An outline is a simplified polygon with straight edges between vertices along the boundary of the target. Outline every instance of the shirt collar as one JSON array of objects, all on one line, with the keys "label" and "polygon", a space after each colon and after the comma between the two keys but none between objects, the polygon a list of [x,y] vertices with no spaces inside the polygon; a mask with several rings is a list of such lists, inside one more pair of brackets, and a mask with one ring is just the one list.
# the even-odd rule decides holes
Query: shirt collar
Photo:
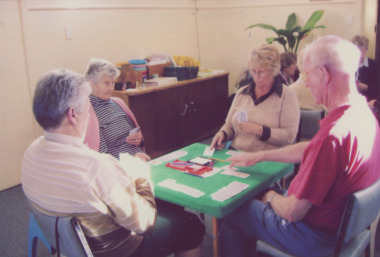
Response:
[{"label": "shirt collar", "polygon": [[270,91],[266,94],[258,99],[256,99],[256,96],[254,91],[255,85],[254,81],[247,87],[242,91],[242,94],[247,94],[251,96],[253,100],[256,105],[264,101],[273,93],[277,94],[280,98],[281,97],[283,89],[281,80],[280,79],[277,75],[274,79],[273,85]]},{"label": "shirt collar", "polygon": [[106,105],[110,103],[111,101],[111,99],[105,100],[102,99],[92,95],[90,95],[90,99],[91,103],[94,107],[100,105]]},{"label": "shirt collar", "polygon": [[365,57],[363,63],[361,64],[359,68],[363,67],[363,66],[368,68],[369,66],[369,64],[368,57]]},{"label": "shirt collar", "polygon": [[76,137],[62,134],[58,133],[53,133],[46,131],[44,131],[44,136],[46,140],[55,142],[67,145],[70,145],[78,147],[84,147],[83,139],[79,137]]}]

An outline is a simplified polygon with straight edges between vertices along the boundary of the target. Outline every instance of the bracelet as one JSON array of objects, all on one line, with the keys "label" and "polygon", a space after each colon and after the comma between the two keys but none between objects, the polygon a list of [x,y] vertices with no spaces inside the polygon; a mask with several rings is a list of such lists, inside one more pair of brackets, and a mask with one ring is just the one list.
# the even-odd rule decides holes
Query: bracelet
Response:
[{"label": "bracelet", "polygon": [[263,128],[264,127],[260,126],[259,125],[258,130],[257,132],[259,133],[256,133],[257,138],[261,138],[263,133]]},{"label": "bracelet", "polygon": [[272,200],[275,195],[275,193],[271,194],[268,198],[267,203],[266,203],[268,207],[272,208],[271,203]]}]

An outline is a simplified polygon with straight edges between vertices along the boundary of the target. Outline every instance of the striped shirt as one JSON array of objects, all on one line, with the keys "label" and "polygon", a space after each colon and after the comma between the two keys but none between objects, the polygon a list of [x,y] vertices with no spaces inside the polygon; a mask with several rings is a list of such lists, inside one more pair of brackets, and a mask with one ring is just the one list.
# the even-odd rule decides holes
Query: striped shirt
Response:
[{"label": "striped shirt", "polygon": [[130,145],[125,141],[130,132],[135,126],[131,119],[124,111],[115,101],[111,99],[107,100],[103,100],[95,96],[91,95],[90,100],[95,112],[99,122],[100,143],[99,148],[99,152],[104,153],[108,153],[118,159],[120,153],[128,153],[133,156],[137,153],[145,152],[141,146]]},{"label": "striped shirt", "polygon": [[127,256],[137,248],[143,237],[139,235],[151,230],[155,222],[156,212],[153,193],[150,179],[136,177],[136,170],[149,172],[150,166],[136,158],[130,163],[121,163],[108,154],[101,154],[86,147],[81,138],[45,132],[44,135],[33,142],[26,151],[22,163],[22,187],[28,199],[41,210],[50,215],[61,216],[73,215],[77,217],[83,228],[84,232],[88,238],[90,246],[95,253],[102,253],[114,250],[121,246],[128,250],[121,256]]}]

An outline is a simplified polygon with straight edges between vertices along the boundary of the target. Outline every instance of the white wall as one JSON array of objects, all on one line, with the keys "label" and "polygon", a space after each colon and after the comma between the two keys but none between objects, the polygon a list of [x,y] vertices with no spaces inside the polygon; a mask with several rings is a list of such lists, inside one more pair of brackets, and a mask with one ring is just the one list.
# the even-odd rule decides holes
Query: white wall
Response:
[{"label": "white wall", "polygon": [[[322,35],[333,34],[349,39],[356,34],[362,33],[363,21],[362,23],[363,2],[359,0],[337,1],[330,1],[286,0],[279,1],[271,0],[258,0],[254,1],[250,0],[232,1],[227,0],[207,1],[197,1],[199,7],[201,63],[209,65],[215,65],[219,68],[230,71],[230,94],[234,89],[234,85],[238,74],[247,60],[249,50],[254,46],[264,43],[267,37],[276,37],[275,33],[271,31],[259,28],[255,28],[245,31],[244,29],[250,25],[258,23],[264,23],[272,25],[277,28],[284,28],[288,17],[293,12],[295,12],[298,25],[302,26],[306,23],[313,11],[321,9],[325,10],[324,15],[317,25],[325,25],[327,29],[317,29],[312,31],[308,37],[302,40],[300,45],[299,50],[307,43]],[[280,51],[284,51],[281,45],[275,42]],[[347,23],[350,18],[353,22],[352,25]],[[210,43],[213,39],[214,44]]]},{"label": "white wall", "polygon": [[[236,77],[246,60],[249,49],[254,45],[263,43],[266,37],[275,36],[271,32],[258,28],[247,31],[243,31],[246,26],[256,23],[268,23],[277,27],[284,27],[288,14],[295,12],[299,21],[303,25],[314,10],[324,9],[325,13],[319,24],[326,25],[326,29],[313,31],[304,43],[309,42],[318,36],[328,34],[335,34],[348,38],[363,31],[363,17],[364,3],[360,0],[338,0],[322,1],[300,0],[241,0],[237,1],[221,0],[91,0],[0,0],[0,98],[0,128],[0,190],[18,184],[20,180],[20,163],[25,149],[41,132],[34,122],[31,110],[31,95],[37,78],[46,71],[57,68],[68,68],[82,74],[90,57],[99,57],[108,59],[114,63],[126,61],[133,58],[144,58],[154,53],[165,53],[173,55],[188,55],[200,60],[203,68],[219,68],[230,72],[230,92],[233,93]],[[65,38],[65,27],[71,27],[73,37],[70,41]],[[348,18],[353,18],[353,25],[347,25]]]}]

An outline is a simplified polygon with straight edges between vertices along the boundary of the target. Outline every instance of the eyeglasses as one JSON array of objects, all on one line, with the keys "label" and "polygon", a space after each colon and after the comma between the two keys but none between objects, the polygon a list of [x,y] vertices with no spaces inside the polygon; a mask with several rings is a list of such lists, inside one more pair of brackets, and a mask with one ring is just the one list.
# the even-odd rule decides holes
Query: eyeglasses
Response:
[{"label": "eyeglasses", "polygon": [[305,83],[307,82],[308,74],[313,70],[319,67],[321,65],[318,65],[314,67],[308,71],[304,71],[300,73],[300,77]]},{"label": "eyeglasses", "polygon": [[268,70],[257,70],[259,71],[255,70],[251,70],[250,73],[251,71],[251,75],[258,76],[262,76],[267,74],[271,72]]}]

